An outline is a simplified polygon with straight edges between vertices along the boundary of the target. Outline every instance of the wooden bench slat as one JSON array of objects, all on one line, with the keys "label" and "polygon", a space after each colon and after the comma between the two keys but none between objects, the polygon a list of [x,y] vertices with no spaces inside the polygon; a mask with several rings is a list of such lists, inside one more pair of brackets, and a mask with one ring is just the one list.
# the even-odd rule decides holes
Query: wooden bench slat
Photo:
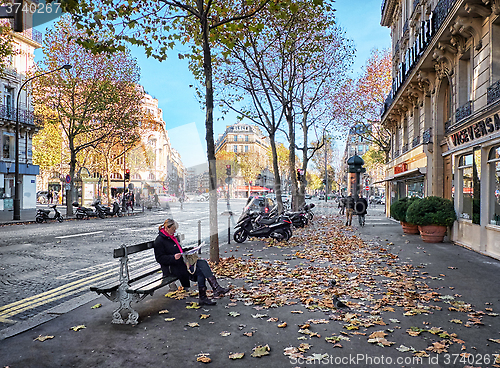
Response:
[{"label": "wooden bench slat", "polygon": [[153,294],[154,291],[166,285],[178,280],[178,278],[174,276],[169,276],[165,277],[161,277],[159,278],[155,277],[142,281],[137,284],[132,286],[126,290],[128,293],[139,294]]},{"label": "wooden bench slat", "polygon": [[[129,246],[126,247],[128,255],[151,249],[154,247],[154,241],[148,241],[150,242],[146,242]],[[125,255],[125,249],[123,248],[117,248],[119,249],[114,249],[113,253],[113,257],[116,258],[124,257]]]},{"label": "wooden bench slat", "polygon": [[[161,266],[156,263],[150,265],[145,268],[136,270],[131,272],[129,282],[130,284],[152,274],[159,273],[161,272]],[[95,286],[91,286],[89,290],[100,293],[107,292],[111,292],[117,290],[120,284],[120,282],[116,275],[113,275],[114,280],[106,280],[99,284]]]}]

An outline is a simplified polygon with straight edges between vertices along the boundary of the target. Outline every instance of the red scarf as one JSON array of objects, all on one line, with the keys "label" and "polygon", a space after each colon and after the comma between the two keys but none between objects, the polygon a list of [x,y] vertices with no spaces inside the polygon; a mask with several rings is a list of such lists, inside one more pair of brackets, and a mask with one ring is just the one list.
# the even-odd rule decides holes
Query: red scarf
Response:
[{"label": "red scarf", "polygon": [[183,251],[179,243],[178,242],[176,237],[171,235],[170,235],[164,228],[160,230],[160,232],[168,237],[172,240],[174,241],[178,248],[181,254]]}]

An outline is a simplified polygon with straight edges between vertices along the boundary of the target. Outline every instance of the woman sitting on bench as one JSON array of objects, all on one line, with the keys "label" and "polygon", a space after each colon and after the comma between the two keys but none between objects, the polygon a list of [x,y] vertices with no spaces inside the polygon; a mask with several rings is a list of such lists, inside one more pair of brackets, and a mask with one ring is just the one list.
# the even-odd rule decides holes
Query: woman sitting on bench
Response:
[{"label": "woman sitting on bench", "polygon": [[178,277],[183,287],[190,288],[190,280],[197,281],[199,292],[199,301],[200,305],[213,305],[217,304],[206,296],[207,289],[206,284],[207,279],[213,290],[214,297],[224,296],[231,289],[221,287],[218,282],[206,260],[202,259],[198,259],[194,265],[187,266],[183,258],[183,251],[181,246],[175,237],[175,233],[178,227],[178,223],[174,220],[169,218],[159,228],[159,233],[154,243],[154,251],[156,260],[161,266],[164,276],[171,275]]}]

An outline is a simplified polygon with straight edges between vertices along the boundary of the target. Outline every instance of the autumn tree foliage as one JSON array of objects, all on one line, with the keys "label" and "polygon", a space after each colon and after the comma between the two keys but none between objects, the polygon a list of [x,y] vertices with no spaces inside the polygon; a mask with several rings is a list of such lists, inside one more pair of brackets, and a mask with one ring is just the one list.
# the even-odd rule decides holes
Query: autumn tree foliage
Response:
[{"label": "autumn tree foliage", "polygon": [[125,51],[112,54],[93,54],[76,43],[75,39],[84,34],[74,28],[69,18],[63,17],[46,35],[43,47],[45,57],[40,66],[39,73],[56,69],[65,64],[72,65],[72,69],[43,76],[34,80],[33,99],[34,106],[46,106],[52,113],[46,115],[47,121],[59,125],[63,135],[64,143],[70,152],[69,173],[71,180],[71,190],[67,201],[68,205],[67,212],[72,215],[72,207],[74,182],[78,164],[78,156],[83,154],[87,149],[95,149],[104,145],[116,146],[117,139],[123,147],[129,149],[134,146],[138,139],[138,123],[142,118],[141,101],[143,93],[137,86],[139,79],[139,69],[134,59]]},{"label": "autumn tree foliage", "polygon": [[390,90],[392,81],[391,76],[391,54],[389,50],[383,50],[373,49],[371,54],[364,67],[361,76],[356,80],[352,80],[344,86],[343,94],[346,105],[342,115],[343,124],[347,127],[351,127],[356,126],[356,134],[363,136],[366,141],[370,142],[388,155],[390,148],[390,131],[385,127],[380,124],[381,114],[381,109]]},{"label": "autumn tree foliage", "polygon": [[9,23],[6,19],[0,19],[0,77],[4,73],[4,69],[10,66],[10,57],[17,54],[18,50],[16,50],[14,42],[12,35],[12,30]]},{"label": "autumn tree foliage", "polygon": [[349,42],[345,39],[341,30],[335,26],[334,10],[330,2],[324,1],[322,6],[315,6],[307,1],[293,1],[293,6],[281,9],[277,12],[262,11],[261,15],[266,17],[266,24],[255,24],[252,19],[247,21],[247,26],[234,34],[227,33],[222,35],[224,42],[220,43],[222,59],[217,64],[219,84],[226,87],[224,96],[221,103],[245,118],[263,127],[270,139],[275,185],[279,205],[281,209],[281,173],[277,164],[276,135],[278,131],[284,132],[289,142],[289,170],[294,198],[293,206],[297,207],[303,199],[305,183],[298,183],[295,168],[297,164],[296,150],[302,151],[302,168],[306,171],[308,162],[320,146],[310,144],[310,134],[313,126],[327,126],[332,120],[329,94],[335,94],[345,77],[353,58],[353,49]]},{"label": "autumn tree foliage", "polygon": [[[116,0],[91,0],[87,1],[61,0],[62,10],[72,14],[80,29],[85,29],[86,34],[78,38],[79,43],[95,52],[107,51],[111,52],[124,51],[124,41],[144,47],[146,55],[162,60],[166,58],[169,50],[179,43],[188,45],[190,51],[178,56],[190,58],[190,68],[203,85],[204,105],[206,112],[206,131],[207,157],[209,165],[210,211],[210,259],[215,262],[219,262],[218,233],[218,222],[216,184],[217,177],[213,130],[214,91],[213,84],[212,49],[222,29],[231,32],[243,26],[241,21],[255,16],[262,10],[269,7],[278,8],[287,7],[289,0],[251,0],[240,2],[225,0],[167,0],[153,1],[131,0],[126,3]],[[103,32],[112,32],[106,39],[92,37]],[[323,0],[313,0],[313,3],[321,3]],[[261,24],[266,19],[260,18]]]}]

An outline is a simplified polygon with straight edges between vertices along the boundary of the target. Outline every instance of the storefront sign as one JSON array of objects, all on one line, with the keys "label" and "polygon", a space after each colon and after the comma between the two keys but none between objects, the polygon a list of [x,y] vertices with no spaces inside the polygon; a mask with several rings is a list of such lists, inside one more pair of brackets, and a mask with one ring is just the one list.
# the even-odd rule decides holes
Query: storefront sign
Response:
[{"label": "storefront sign", "polygon": [[408,167],[407,163],[403,163],[394,167],[394,174],[398,174],[404,172],[408,170]]},{"label": "storefront sign", "polygon": [[473,140],[487,135],[496,131],[500,130],[500,116],[498,112],[465,128],[457,132],[450,135],[448,140],[451,145],[455,147]]}]

